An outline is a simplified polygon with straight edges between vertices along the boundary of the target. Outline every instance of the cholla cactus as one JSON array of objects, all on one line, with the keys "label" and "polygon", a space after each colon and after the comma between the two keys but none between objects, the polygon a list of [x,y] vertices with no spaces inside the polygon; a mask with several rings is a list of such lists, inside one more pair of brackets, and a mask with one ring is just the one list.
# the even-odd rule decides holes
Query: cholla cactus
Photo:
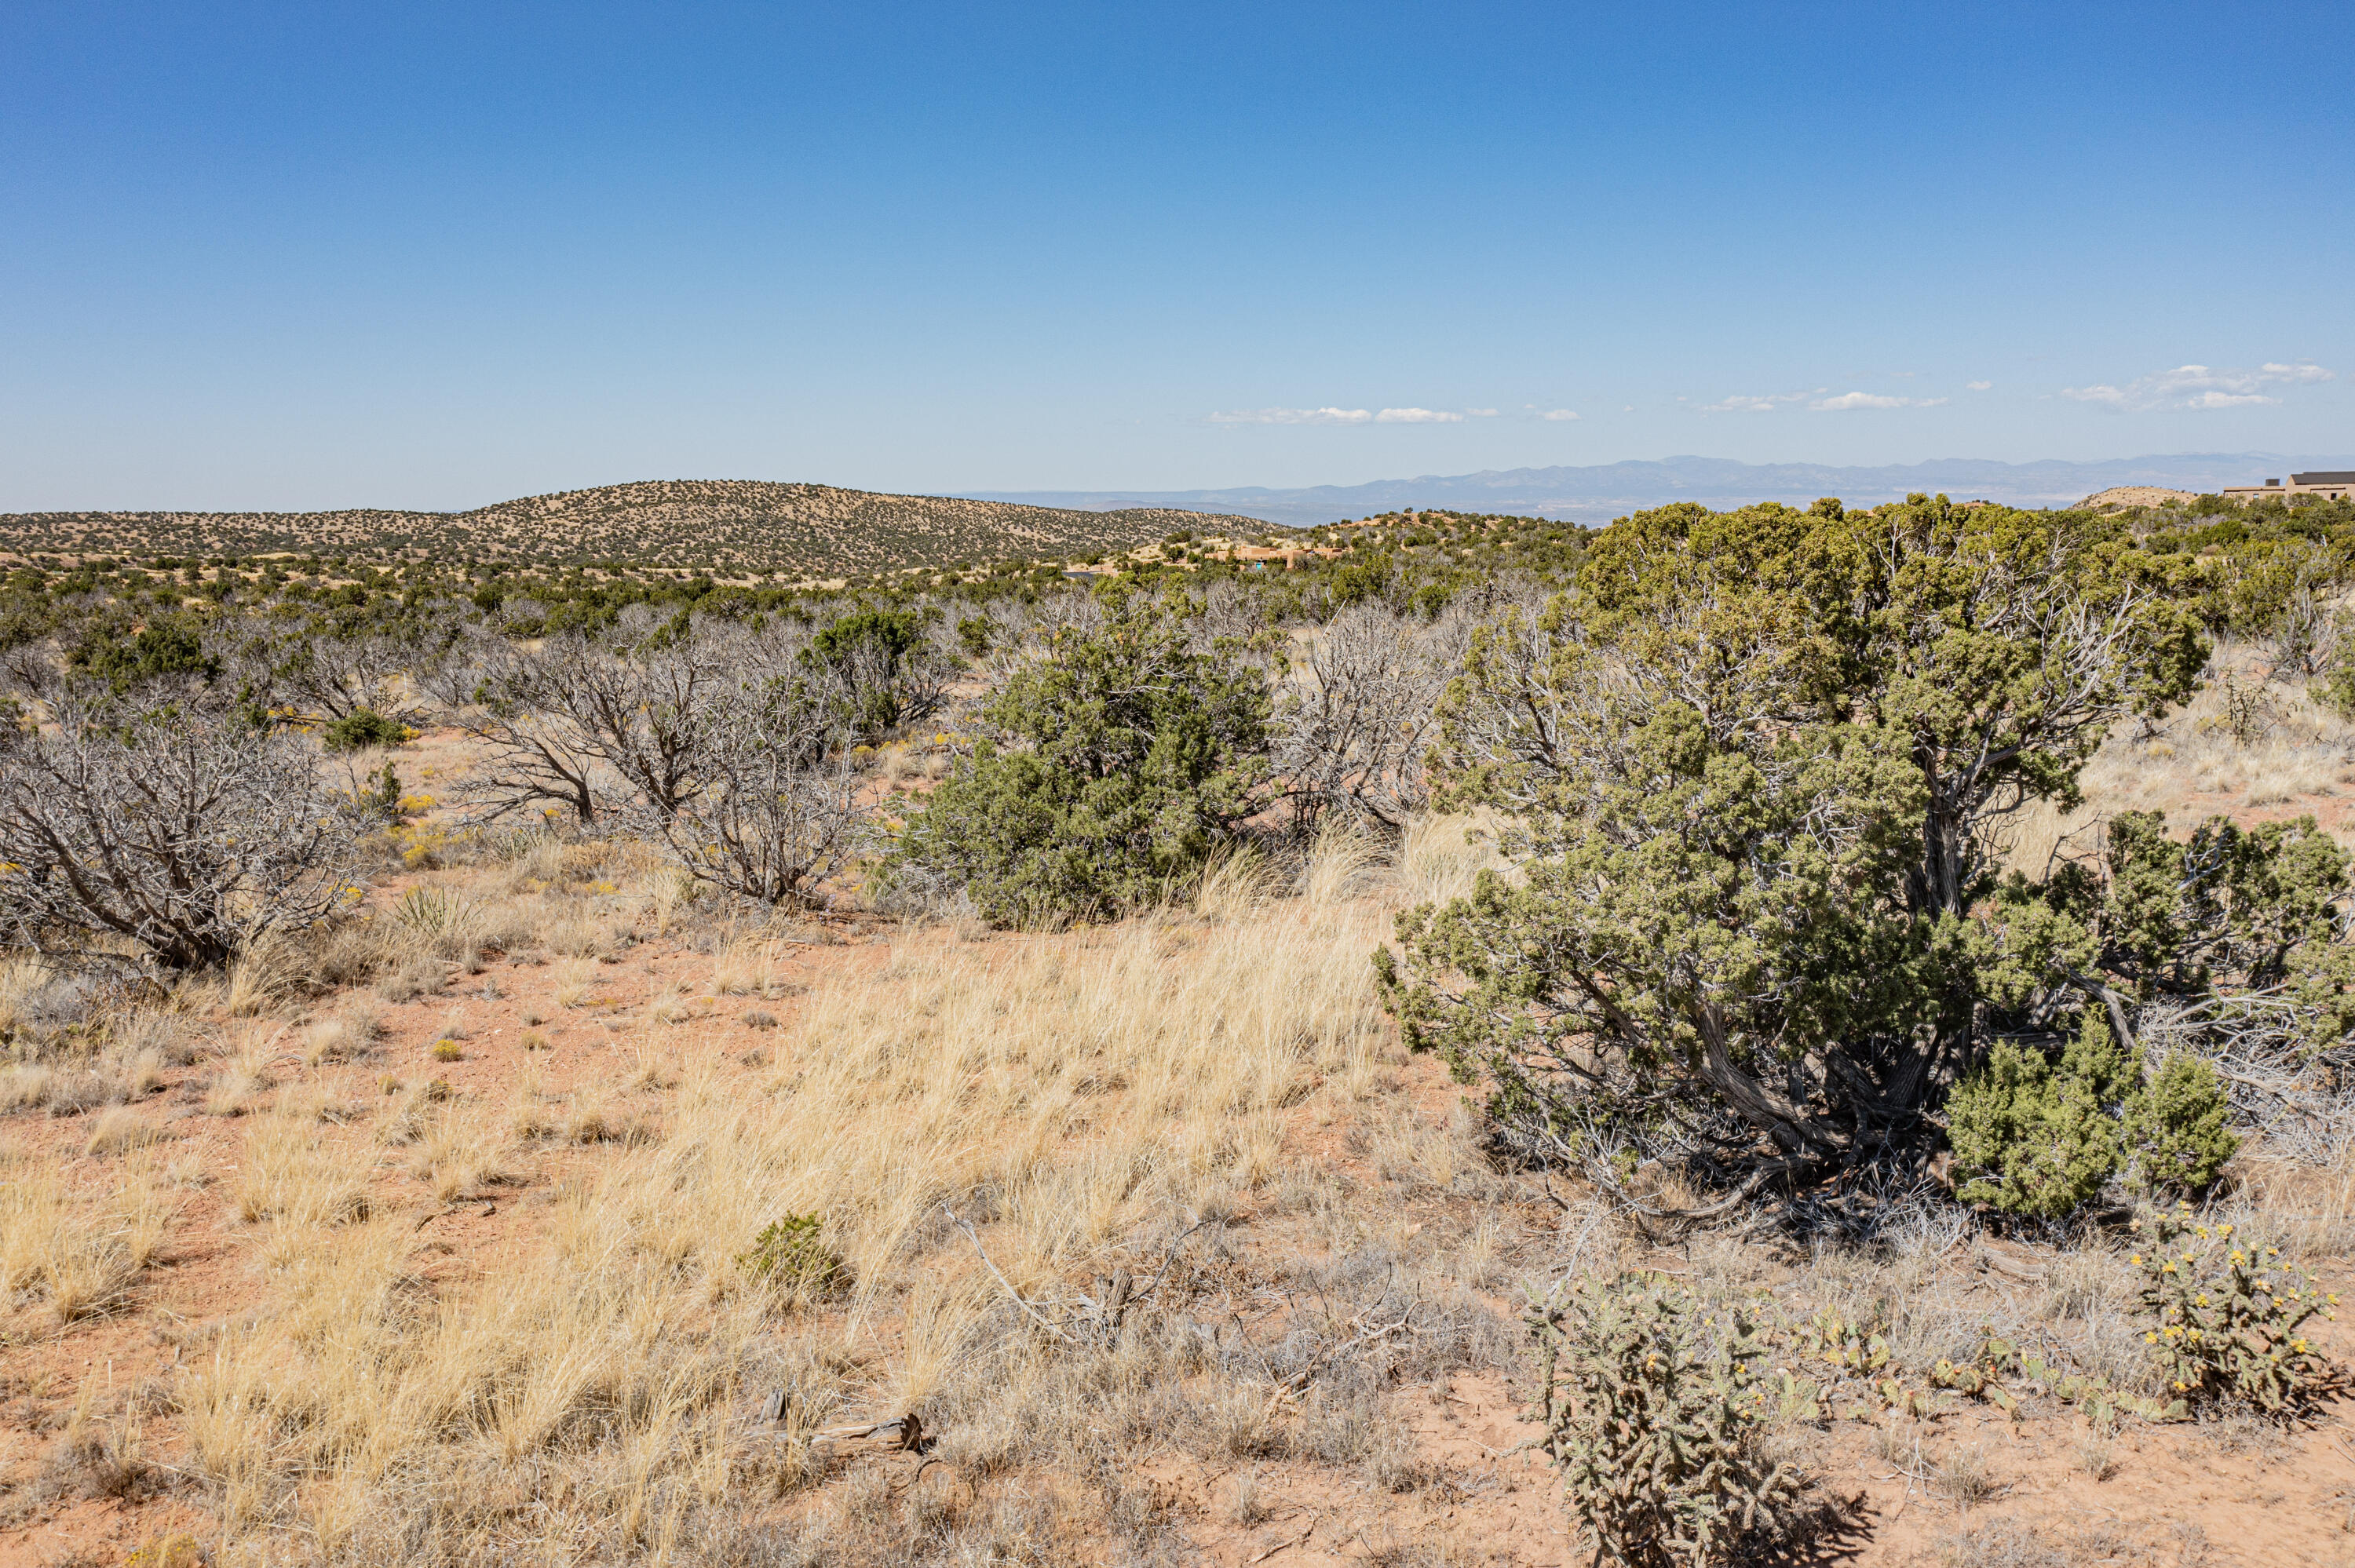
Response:
[{"label": "cholla cactus", "polygon": [[1625,1274],[1611,1281],[1589,1277],[1532,1300],[1527,1320],[1536,1340],[1541,1383],[1536,1415],[1547,1428],[1541,1442],[1561,1470],[1568,1500],[1592,1537],[1598,1563],[1697,1567],[1725,1561],[1742,1539],[1774,1518],[1798,1489],[1797,1477],[1762,1453],[1762,1424],[1771,1406],[1754,1365],[1766,1352],[1737,1313],[1706,1313],[1690,1292]]},{"label": "cholla cactus", "polygon": [[2147,1321],[2145,1336],[2174,1393],[2194,1404],[2235,1402],[2278,1413],[2301,1398],[2326,1370],[2326,1362],[2303,1328],[2316,1315],[2330,1318],[2338,1298],[2319,1292],[2312,1276],[2280,1260],[2277,1246],[2254,1245],[2228,1224],[2198,1224],[2187,1203],[2136,1225],[2146,1245],[2128,1259],[2143,1279],[2138,1299]]}]

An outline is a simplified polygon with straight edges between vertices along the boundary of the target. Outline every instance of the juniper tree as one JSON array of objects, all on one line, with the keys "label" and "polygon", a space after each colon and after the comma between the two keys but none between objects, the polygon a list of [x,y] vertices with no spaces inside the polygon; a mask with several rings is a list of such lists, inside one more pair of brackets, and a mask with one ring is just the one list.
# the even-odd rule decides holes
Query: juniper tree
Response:
[{"label": "juniper tree", "polygon": [[1263,805],[1270,705],[1265,675],[1223,641],[1198,649],[1187,625],[1188,605],[1172,610],[1116,594],[1104,616],[1068,623],[1050,635],[1039,658],[1017,667],[979,713],[980,739],[913,816],[890,859],[894,869],[941,878],[965,890],[986,918],[1028,926],[1096,916],[1139,906],[1199,872],[1241,821]]},{"label": "juniper tree", "polygon": [[[2133,1006],[2318,981],[2329,964],[2296,955],[2329,933],[2345,886],[2307,838],[2281,833],[2244,857],[2229,942],[2199,901],[2149,949],[2136,946],[2138,862],[2006,882],[1998,874],[2008,822],[2031,800],[2079,803],[2078,771],[2124,715],[2158,712],[2188,694],[2207,656],[2183,565],[2081,530],[2080,519],[1920,498],[1870,513],[1764,506],[1721,514],[1682,504],[1627,517],[1590,539],[1575,585],[1537,614],[1513,608],[1477,635],[1441,715],[1447,800],[1498,810],[1518,875],[1485,874],[1471,896],[1401,916],[1401,961],[1376,959],[1410,1038],[1491,1086],[1494,1107],[1520,1136],[1561,1150],[1589,1134],[1684,1149],[1756,1182],[1895,1152],[1920,1158],[1937,1139],[1929,1113],[1993,1041],[2018,1033],[2059,1038],[2090,1002],[2114,1014],[2131,1046]],[[2201,969],[2201,951],[2238,943],[2232,972]]]}]

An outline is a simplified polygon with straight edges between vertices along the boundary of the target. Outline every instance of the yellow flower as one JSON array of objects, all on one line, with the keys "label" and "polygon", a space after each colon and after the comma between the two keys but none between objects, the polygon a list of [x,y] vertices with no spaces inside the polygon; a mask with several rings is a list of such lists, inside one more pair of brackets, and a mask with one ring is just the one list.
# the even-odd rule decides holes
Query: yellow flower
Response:
[{"label": "yellow flower", "polygon": [[2139,1254],[2134,1254],[2129,1255],[2129,1264],[2133,1266],[2140,1266],[2143,1259]]},{"label": "yellow flower", "polygon": [[2301,1354],[2307,1353],[2307,1341],[2302,1338],[2292,1340],[2292,1348],[2295,1352]]},{"label": "yellow flower", "polygon": [[2177,1272],[2178,1266],[2176,1263],[2171,1260],[2163,1265],[2162,1272],[2166,1274],[2173,1274]]},{"label": "yellow flower", "polygon": [[2146,1342],[2155,1344],[2158,1339],[2156,1331],[2147,1331],[2145,1337]]}]

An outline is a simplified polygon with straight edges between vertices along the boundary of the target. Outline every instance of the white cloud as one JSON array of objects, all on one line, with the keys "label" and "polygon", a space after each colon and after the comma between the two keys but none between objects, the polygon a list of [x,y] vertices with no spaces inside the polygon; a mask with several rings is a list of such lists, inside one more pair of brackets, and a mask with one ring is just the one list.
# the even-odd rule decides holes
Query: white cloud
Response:
[{"label": "white cloud", "polygon": [[1494,418],[1498,417],[1498,410],[1495,408],[1472,408],[1465,411],[1467,417],[1481,418]]},{"label": "white cloud", "polygon": [[1700,411],[1706,413],[1736,412],[1768,412],[1780,404],[1802,401],[1809,396],[1806,391],[1764,396],[1733,395],[1715,404],[1702,405]]},{"label": "white cloud", "polygon": [[1417,408],[1382,408],[1375,417],[1376,422],[1390,423],[1436,423],[1461,422],[1465,417],[1462,413],[1433,410]]},{"label": "white cloud", "polygon": [[1966,383],[1967,390],[1983,391],[1991,389],[1993,383],[1987,380],[1976,380]]},{"label": "white cloud", "polygon": [[1348,425],[1370,422],[1375,417],[1369,410],[1323,408],[1311,409],[1291,408],[1270,408],[1231,411],[1215,411],[1208,416],[1209,422],[1225,424],[1323,425]]},{"label": "white cloud", "polygon": [[1540,418],[1550,421],[1567,421],[1579,419],[1580,416],[1577,411],[1570,409],[1553,409],[1544,411]]},{"label": "white cloud", "polygon": [[1808,406],[1816,411],[1845,411],[1861,409],[1885,409],[1937,407],[1948,400],[1945,398],[1923,399],[1870,394],[1859,391],[1853,392],[1817,399]]},{"label": "white cloud", "polygon": [[2280,399],[2261,390],[2265,387],[2316,384],[2334,380],[2336,373],[2309,362],[2295,364],[2268,362],[2254,369],[2218,369],[2190,364],[2117,386],[2104,384],[2062,389],[2061,396],[2119,410],[2143,411],[2166,408],[2210,409],[2278,403]]}]

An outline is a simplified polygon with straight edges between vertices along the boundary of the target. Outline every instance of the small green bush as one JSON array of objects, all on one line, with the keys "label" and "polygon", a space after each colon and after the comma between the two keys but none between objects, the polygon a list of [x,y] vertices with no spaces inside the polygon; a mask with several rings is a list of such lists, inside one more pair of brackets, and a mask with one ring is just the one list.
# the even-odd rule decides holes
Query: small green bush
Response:
[{"label": "small green bush", "polygon": [[2228,1105],[2220,1081],[2208,1063],[2179,1054],[2171,1054],[2147,1083],[2140,1082],[2132,1060],[2117,1044],[2102,1009],[2088,1008],[2080,1029],[2057,1063],[2033,1046],[1999,1040],[1982,1066],[1958,1084],[1949,1103],[1949,1137],[1961,1177],[1958,1196],[2021,1217],[2051,1218],[2069,1214],[2094,1199],[2111,1179],[2124,1175],[2139,1189],[2195,1193],[2210,1187],[2239,1143],[2225,1126]]},{"label": "small green bush", "polygon": [[396,746],[410,738],[413,733],[405,726],[364,706],[325,726],[321,733],[322,745],[331,752],[345,753],[378,747]]},{"label": "small green bush", "polygon": [[1227,648],[1196,649],[1184,617],[1122,599],[1097,630],[1065,629],[1050,641],[1044,657],[1019,669],[982,711],[983,740],[934,791],[911,822],[888,863],[893,875],[918,870],[964,889],[983,916],[1001,925],[1040,926],[1100,917],[1144,906],[1194,877],[1261,802],[1258,788],[1267,775],[1269,700],[1265,676]]},{"label": "small green bush", "polygon": [[1998,1041],[1981,1067],[1958,1084],[1949,1103],[1949,1138],[1963,1181],[1957,1193],[1966,1202],[1986,1203],[2002,1213],[2039,1218],[2069,1213],[2094,1197],[2120,1167],[2123,1146],[2118,1120],[2111,1112],[2127,1066],[2099,1012],[2088,1009],[2081,1030],[2056,1066],[2041,1049],[2010,1041]]},{"label": "small green bush", "polygon": [[80,644],[68,655],[69,664],[107,683],[119,694],[144,681],[173,674],[195,675],[209,682],[219,674],[220,663],[203,648],[199,623],[186,615],[161,615],[128,636],[111,618],[97,618],[86,630]]},{"label": "small green bush", "polygon": [[2328,1365],[2303,1328],[2315,1316],[2333,1319],[2337,1297],[2319,1292],[2312,1276],[2279,1260],[2279,1248],[2235,1238],[2235,1226],[2197,1223],[2187,1202],[2135,1227],[2146,1234],[2148,1248],[2128,1257],[2142,1280],[2137,1298],[2147,1327],[2144,1335],[2173,1392],[2194,1405],[2232,1404],[2278,1414],[2302,1401],[2327,1372]]},{"label": "small green bush", "polygon": [[783,1293],[806,1295],[821,1293],[839,1282],[847,1273],[847,1263],[824,1242],[822,1220],[815,1213],[789,1213],[762,1228],[750,1249],[736,1260],[753,1277]]},{"label": "small green bush", "polygon": [[2198,1193],[2210,1188],[2241,1142],[2225,1126],[2229,1107],[2222,1083],[2211,1063],[2177,1052],[2169,1056],[2155,1075],[2128,1099],[2124,1108],[2123,1131],[2126,1157],[2133,1166],[2135,1185],[2153,1192]]},{"label": "small green bush", "polygon": [[1777,1521],[1798,1490],[1798,1477],[1763,1452],[1764,1423],[1772,1407],[1755,1365],[1768,1351],[1739,1315],[1705,1313],[1692,1293],[1630,1274],[1607,1281],[1589,1276],[1532,1304],[1526,1319],[1537,1342],[1540,1386],[1536,1416],[1547,1429],[1541,1442],[1560,1467],[1571,1508],[1592,1536],[1598,1562],[1696,1568],[1725,1561],[1754,1532]]}]

